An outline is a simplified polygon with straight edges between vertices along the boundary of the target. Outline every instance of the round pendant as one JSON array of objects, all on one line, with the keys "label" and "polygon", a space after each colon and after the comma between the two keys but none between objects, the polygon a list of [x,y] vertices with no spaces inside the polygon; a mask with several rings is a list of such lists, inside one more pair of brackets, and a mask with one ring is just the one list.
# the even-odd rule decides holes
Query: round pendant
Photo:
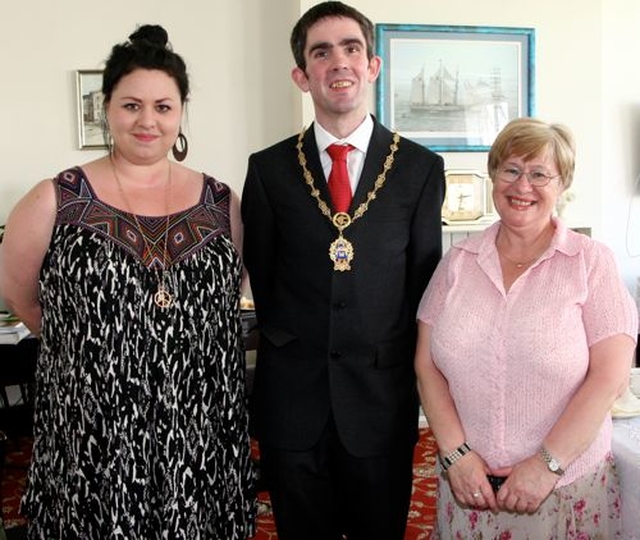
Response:
[{"label": "round pendant", "polygon": [[341,231],[350,225],[352,220],[348,213],[342,212],[338,212],[333,215],[332,219],[333,225]]},{"label": "round pendant", "polygon": [[354,254],[353,245],[341,235],[335,240],[331,244],[329,248],[329,254],[330,258],[334,263],[334,271],[347,271],[351,270],[350,262],[353,260]]},{"label": "round pendant", "polygon": [[158,288],[157,292],[154,295],[154,301],[157,306],[161,308],[167,308],[171,306],[173,302],[173,297],[165,287],[162,283]]}]

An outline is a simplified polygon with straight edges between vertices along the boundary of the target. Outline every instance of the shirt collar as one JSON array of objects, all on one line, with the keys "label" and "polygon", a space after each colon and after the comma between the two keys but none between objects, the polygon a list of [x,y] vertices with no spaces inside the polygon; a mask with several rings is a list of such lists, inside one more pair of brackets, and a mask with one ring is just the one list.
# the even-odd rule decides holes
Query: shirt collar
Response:
[{"label": "shirt collar", "polygon": [[349,144],[363,153],[366,154],[374,126],[372,118],[368,113],[363,121],[350,135],[343,139],[339,139],[325,130],[316,120],[314,123],[314,132],[319,151],[322,152],[326,150],[328,146],[335,143],[342,144]]},{"label": "shirt collar", "polygon": [[[563,253],[568,256],[576,255],[582,249],[583,244],[579,235],[573,235],[568,233],[569,230],[562,220],[552,216],[552,220],[556,229],[553,237],[550,243],[551,252],[556,251]],[[465,250],[480,255],[489,256],[489,254],[496,251],[495,241],[500,227],[500,220],[491,225],[485,230],[485,234],[475,235],[463,244]]]}]

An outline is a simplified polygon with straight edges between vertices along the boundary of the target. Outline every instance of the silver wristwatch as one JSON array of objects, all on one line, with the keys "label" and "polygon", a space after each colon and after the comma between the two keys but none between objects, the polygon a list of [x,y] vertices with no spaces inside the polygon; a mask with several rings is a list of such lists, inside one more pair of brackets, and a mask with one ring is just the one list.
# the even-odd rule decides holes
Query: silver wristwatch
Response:
[{"label": "silver wristwatch", "polygon": [[546,464],[549,470],[556,475],[561,476],[565,473],[561,466],[559,461],[555,458],[542,446],[540,449],[540,454],[543,460]]}]

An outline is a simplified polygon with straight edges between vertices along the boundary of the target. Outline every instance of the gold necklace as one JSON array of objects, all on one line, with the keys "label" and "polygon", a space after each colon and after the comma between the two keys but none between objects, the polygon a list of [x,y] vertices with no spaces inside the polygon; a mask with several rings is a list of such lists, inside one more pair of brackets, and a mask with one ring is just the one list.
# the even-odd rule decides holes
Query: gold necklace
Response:
[{"label": "gold necklace", "polygon": [[296,147],[298,152],[298,160],[303,172],[305,183],[309,186],[311,195],[317,202],[319,209],[338,230],[338,238],[329,245],[329,256],[334,264],[334,271],[346,271],[351,270],[350,264],[354,257],[354,248],[350,241],[343,236],[343,231],[367,212],[370,202],[376,198],[378,192],[385,183],[387,174],[393,165],[400,137],[396,131],[393,136],[393,141],[390,146],[390,151],[385,160],[383,169],[376,179],[373,190],[368,193],[365,202],[361,203],[355,211],[352,218],[347,212],[337,212],[332,215],[330,208],[320,196],[320,192],[315,186],[314,179],[306,165],[307,161],[303,149],[304,128],[299,135]]},{"label": "gold necklace", "polygon": [[526,261],[516,261],[512,259],[505,254],[501,252],[499,252],[500,256],[504,258],[507,261],[513,264],[514,264],[517,269],[521,269],[529,265],[534,262],[540,257],[539,255],[533,258]]},{"label": "gold necklace", "polygon": [[543,250],[538,252],[538,254],[532,258],[525,261],[517,261],[511,258],[498,248],[497,241],[496,243],[496,248],[500,257],[504,258],[508,262],[514,265],[517,269],[521,269],[528,266],[539,259],[546,250],[548,246],[545,246]]},{"label": "gold necklace", "polygon": [[[171,186],[171,166],[169,163],[165,200],[165,209],[166,217],[162,266],[162,270],[161,275],[156,268],[156,275],[158,279],[158,287],[153,297],[155,304],[159,307],[165,309],[171,306],[174,300],[173,295],[168,288],[166,284],[168,261],[167,253],[168,249],[168,236],[170,220],[169,213],[169,205]],[[110,161],[114,177],[115,177],[119,193],[124,203],[127,210],[133,217],[139,232],[143,240],[146,251],[151,256],[151,251],[149,242],[139,221],[137,216],[133,211],[125,194],[112,157],[110,156]]]}]

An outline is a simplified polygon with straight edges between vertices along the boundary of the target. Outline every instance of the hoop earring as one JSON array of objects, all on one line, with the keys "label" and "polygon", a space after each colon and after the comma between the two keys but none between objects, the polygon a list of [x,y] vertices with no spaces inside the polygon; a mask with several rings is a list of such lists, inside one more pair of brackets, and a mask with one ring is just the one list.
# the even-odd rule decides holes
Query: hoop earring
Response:
[{"label": "hoop earring", "polygon": [[188,142],[186,137],[180,129],[179,134],[172,148],[172,152],[174,157],[176,161],[181,162],[187,157],[188,151]]}]

